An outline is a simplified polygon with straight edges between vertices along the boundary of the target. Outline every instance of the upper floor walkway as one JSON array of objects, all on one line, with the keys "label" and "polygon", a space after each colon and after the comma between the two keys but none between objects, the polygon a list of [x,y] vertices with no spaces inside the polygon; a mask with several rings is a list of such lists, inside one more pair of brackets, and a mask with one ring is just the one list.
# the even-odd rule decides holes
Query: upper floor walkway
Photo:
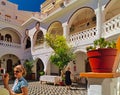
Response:
[{"label": "upper floor walkway", "polygon": [[[93,42],[94,40],[100,38],[98,37],[103,37],[109,40],[116,40],[120,33],[120,14],[117,15],[103,23],[102,26],[103,30],[102,28],[103,31],[100,32],[102,33],[98,33],[97,26],[95,26],[91,28],[77,32],[72,34],[70,33],[68,36],[68,43],[73,47],[75,51],[78,49],[81,51],[86,52],[86,46],[93,44]],[[41,51],[41,53],[44,52],[46,52],[46,49],[49,47],[45,45],[47,44],[44,42],[45,43],[35,46],[33,46],[34,50],[34,51],[31,52],[36,53],[39,51]]]}]

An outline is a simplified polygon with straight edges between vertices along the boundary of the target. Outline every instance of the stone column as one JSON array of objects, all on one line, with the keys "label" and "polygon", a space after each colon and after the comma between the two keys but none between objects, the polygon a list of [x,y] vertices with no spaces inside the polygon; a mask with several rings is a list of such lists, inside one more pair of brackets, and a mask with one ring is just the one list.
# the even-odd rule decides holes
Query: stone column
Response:
[{"label": "stone column", "polygon": [[29,29],[28,36],[30,37],[31,43],[31,52],[35,51],[34,50],[34,41],[33,37],[35,32],[36,32],[36,29],[34,28],[30,30]]},{"label": "stone column", "polygon": [[97,34],[97,38],[100,38],[103,31],[103,15],[102,6],[101,2],[102,4],[101,0],[98,0],[98,9],[95,10],[96,16],[96,24]]},{"label": "stone column", "polygon": [[66,22],[62,24],[63,30],[63,34],[68,42],[69,40],[69,28],[67,22]]}]

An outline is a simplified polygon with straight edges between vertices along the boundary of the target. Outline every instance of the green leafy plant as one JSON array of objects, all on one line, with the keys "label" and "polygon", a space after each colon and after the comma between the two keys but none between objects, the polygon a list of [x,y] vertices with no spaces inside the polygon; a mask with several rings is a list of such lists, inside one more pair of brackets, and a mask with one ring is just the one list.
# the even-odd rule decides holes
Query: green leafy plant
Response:
[{"label": "green leafy plant", "polygon": [[106,41],[105,38],[102,38],[98,39],[94,41],[94,45],[92,46],[90,46],[86,47],[86,49],[87,51],[94,50],[101,48],[116,48],[116,44],[115,41]]},{"label": "green leafy plant", "polygon": [[47,33],[45,39],[46,37],[46,41],[49,46],[54,50],[54,53],[51,55],[50,60],[52,63],[59,67],[59,69],[63,69],[66,64],[67,66],[68,62],[69,62],[75,58],[75,55],[73,53],[72,48],[68,45],[64,36],[56,35]]},{"label": "green leafy plant", "polygon": [[26,70],[27,74],[28,75],[32,74],[32,69],[34,65],[33,66],[34,60],[27,60],[24,62],[24,66]]},{"label": "green leafy plant", "polygon": [[41,71],[39,72],[40,76],[44,75],[46,73],[43,71]]}]

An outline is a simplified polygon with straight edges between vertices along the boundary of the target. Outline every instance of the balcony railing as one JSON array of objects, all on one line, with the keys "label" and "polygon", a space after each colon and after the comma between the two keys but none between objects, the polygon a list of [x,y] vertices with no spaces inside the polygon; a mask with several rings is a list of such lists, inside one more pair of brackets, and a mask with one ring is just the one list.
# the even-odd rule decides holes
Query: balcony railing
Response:
[{"label": "balcony railing", "polygon": [[0,41],[0,46],[8,47],[21,48],[21,45],[20,44],[8,42],[4,41]]},{"label": "balcony railing", "polygon": [[[83,43],[81,42],[89,42],[91,40],[96,39],[97,35],[97,31],[96,27],[95,27],[82,31],[79,32],[71,35],[69,37],[70,43],[72,43],[74,45],[79,42],[79,44],[80,42],[82,46]],[[118,34],[120,34],[119,30],[120,32],[120,14],[112,18],[103,24],[104,25],[103,28],[104,26],[104,31],[102,33],[102,37],[108,37]]]},{"label": "balcony railing", "polygon": [[118,15],[117,15],[106,22],[104,24],[104,30],[103,35],[108,35],[106,36],[113,34],[111,35],[118,33],[120,31],[116,31],[114,30],[120,29],[120,14]]},{"label": "balcony railing", "polygon": [[78,41],[87,40],[96,36],[96,30],[97,32],[96,27],[93,27],[93,28],[81,31],[77,33],[70,35],[70,42]]}]

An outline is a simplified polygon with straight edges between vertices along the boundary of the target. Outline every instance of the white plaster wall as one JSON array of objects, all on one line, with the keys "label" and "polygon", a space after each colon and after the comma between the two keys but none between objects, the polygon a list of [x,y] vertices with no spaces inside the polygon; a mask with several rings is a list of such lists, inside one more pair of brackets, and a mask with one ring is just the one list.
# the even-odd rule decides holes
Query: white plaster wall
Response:
[{"label": "white plaster wall", "polygon": [[24,54],[23,55],[24,59],[32,60],[33,58],[31,53],[31,49],[29,48],[25,50],[24,49]]},{"label": "white plaster wall", "polygon": [[1,46],[0,44],[0,57],[7,54],[12,54],[18,56],[19,59],[23,59],[23,53],[24,51],[20,48],[9,47]]},{"label": "white plaster wall", "polygon": [[76,73],[79,74],[81,72],[85,72],[85,61],[86,57],[85,53],[79,52],[77,53],[76,54],[76,59],[75,57],[76,67],[76,71],[77,69]]},{"label": "white plaster wall", "polygon": [[50,66],[51,70],[50,73],[54,73],[59,74],[59,69],[55,64],[51,63],[50,62],[51,68]]}]

